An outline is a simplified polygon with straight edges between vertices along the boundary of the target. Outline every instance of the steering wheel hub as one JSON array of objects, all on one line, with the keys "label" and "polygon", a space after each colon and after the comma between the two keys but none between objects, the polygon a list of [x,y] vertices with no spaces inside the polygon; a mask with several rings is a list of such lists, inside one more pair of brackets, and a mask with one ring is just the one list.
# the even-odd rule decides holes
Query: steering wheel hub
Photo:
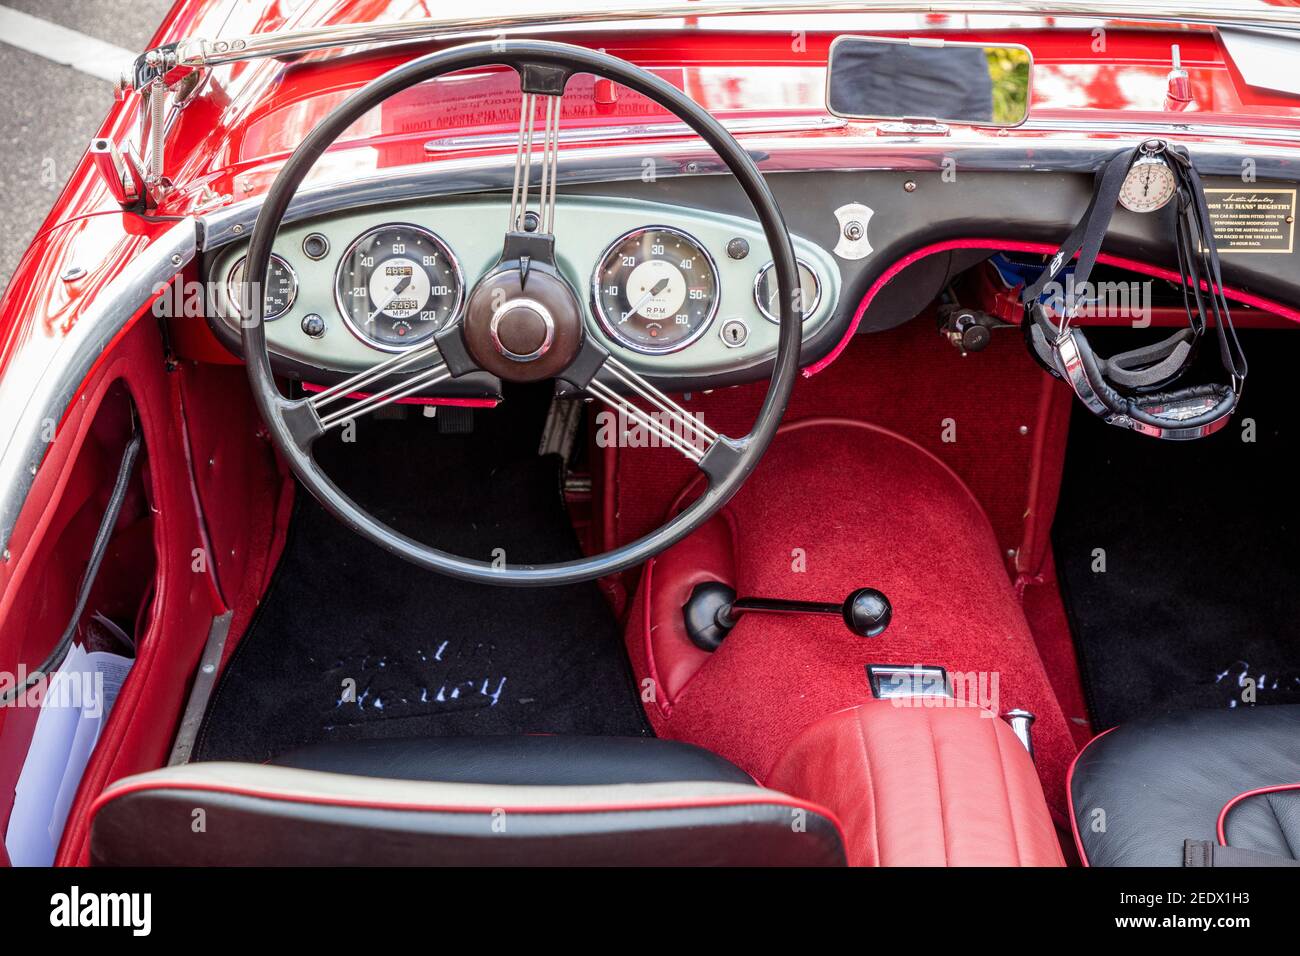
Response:
[{"label": "steering wheel hub", "polygon": [[514,264],[489,274],[475,288],[468,300],[462,332],[466,349],[480,367],[507,381],[528,382],[556,376],[572,363],[582,346],[584,335],[582,312],[576,296],[566,281],[550,267],[533,263],[526,273]]},{"label": "steering wheel hub", "polygon": [[494,312],[490,325],[490,330],[494,345],[501,354],[514,361],[521,362],[532,361],[544,355],[554,341],[555,325],[553,317],[545,306],[533,299],[513,299],[505,302]]}]

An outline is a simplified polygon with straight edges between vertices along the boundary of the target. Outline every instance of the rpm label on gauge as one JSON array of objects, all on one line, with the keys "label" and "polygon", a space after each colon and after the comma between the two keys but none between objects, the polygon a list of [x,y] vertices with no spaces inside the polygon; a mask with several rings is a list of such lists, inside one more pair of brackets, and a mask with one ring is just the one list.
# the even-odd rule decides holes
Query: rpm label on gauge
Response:
[{"label": "rpm label on gauge", "polygon": [[464,284],[459,266],[447,245],[430,231],[410,224],[387,224],[364,233],[351,244],[339,262],[336,277],[335,301],[346,325],[361,339],[387,351],[400,351],[426,340],[455,317],[464,296]]},{"label": "rpm label on gauge", "polygon": [[698,240],[684,232],[666,227],[645,227],[620,236],[607,248],[593,276],[593,306],[603,327],[615,340],[636,351],[648,353],[673,352],[698,339],[712,321],[719,302],[717,269],[714,261]]},{"label": "rpm label on gauge", "polygon": [[1222,254],[1235,253],[1287,254],[1293,252],[1294,244],[1296,189],[1242,187],[1238,188],[1205,188],[1206,201],[1212,224],[1217,251]]}]

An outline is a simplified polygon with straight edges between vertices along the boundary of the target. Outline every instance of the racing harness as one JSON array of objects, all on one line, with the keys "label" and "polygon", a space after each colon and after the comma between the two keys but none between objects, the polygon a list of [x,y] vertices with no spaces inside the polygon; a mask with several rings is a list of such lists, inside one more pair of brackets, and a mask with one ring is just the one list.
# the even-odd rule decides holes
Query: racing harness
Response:
[{"label": "racing harness", "polygon": [[[1090,411],[1116,426],[1161,439],[1186,440],[1204,437],[1224,427],[1237,407],[1248,368],[1222,290],[1220,263],[1201,180],[1186,149],[1153,139],[1113,157],[1099,172],[1096,187],[1087,211],[1037,280],[1023,290],[1020,300],[1026,309],[1024,330],[1031,352],[1051,374],[1064,379]],[[1162,157],[1175,175],[1175,241],[1188,327],[1157,343],[1104,358],[1093,351],[1083,330],[1070,324],[1078,305],[1077,296],[1059,300],[1059,318],[1054,318],[1044,294],[1069,262],[1079,256],[1074,272],[1074,290],[1085,288],[1130,168],[1139,157]],[[1220,357],[1227,382],[1169,388],[1191,367],[1199,340],[1212,322],[1217,334]]]}]

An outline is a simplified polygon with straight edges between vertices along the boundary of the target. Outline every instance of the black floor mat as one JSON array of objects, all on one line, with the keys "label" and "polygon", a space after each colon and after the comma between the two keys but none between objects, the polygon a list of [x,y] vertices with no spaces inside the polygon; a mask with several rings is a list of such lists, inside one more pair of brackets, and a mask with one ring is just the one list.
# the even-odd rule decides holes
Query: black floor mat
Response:
[{"label": "black floor mat", "polygon": [[[1189,708],[1245,706],[1243,695],[1254,680],[1256,703],[1300,703],[1300,516],[1291,486],[1300,432],[1293,395],[1300,338],[1288,331],[1257,331],[1241,334],[1251,368],[1242,403],[1233,421],[1215,436],[1187,443],[1159,441],[1122,431],[1076,407],[1072,422],[1063,486],[1053,533],[1056,558],[1094,724],[1099,730],[1141,715]],[[1243,441],[1243,428],[1253,420],[1255,441]],[[1093,569],[1104,556],[1104,572]]]},{"label": "black floor mat", "polygon": [[[331,518],[300,488],[285,552],[257,615],[220,681],[196,745],[195,760],[262,761],[294,747],[325,740],[401,736],[528,733],[648,736],[618,624],[595,584],[539,589],[511,589],[466,583],[421,570],[368,543]],[[341,488],[387,523],[418,539],[466,556],[490,560],[499,547],[511,563],[565,560],[580,555],[576,537],[561,500],[559,457],[536,455],[544,398],[527,391],[497,410],[476,412],[478,431],[470,436],[442,435],[428,419],[359,422],[354,444],[332,438],[317,445],[317,456]]]}]

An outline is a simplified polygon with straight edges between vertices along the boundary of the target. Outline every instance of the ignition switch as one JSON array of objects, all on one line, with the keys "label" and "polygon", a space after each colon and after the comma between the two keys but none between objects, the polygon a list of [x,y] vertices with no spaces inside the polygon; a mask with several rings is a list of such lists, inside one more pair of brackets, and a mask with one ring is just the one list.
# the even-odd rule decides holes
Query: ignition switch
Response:
[{"label": "ignition switch", "polygon": [[938,310],[939,332],[956,348],[963,354],[982,351],[991,342],[991,331],[996,328],[1014,328],[1012,324],[1004,322],[984,311],[965,307],[958,304],[944,304]]}]

